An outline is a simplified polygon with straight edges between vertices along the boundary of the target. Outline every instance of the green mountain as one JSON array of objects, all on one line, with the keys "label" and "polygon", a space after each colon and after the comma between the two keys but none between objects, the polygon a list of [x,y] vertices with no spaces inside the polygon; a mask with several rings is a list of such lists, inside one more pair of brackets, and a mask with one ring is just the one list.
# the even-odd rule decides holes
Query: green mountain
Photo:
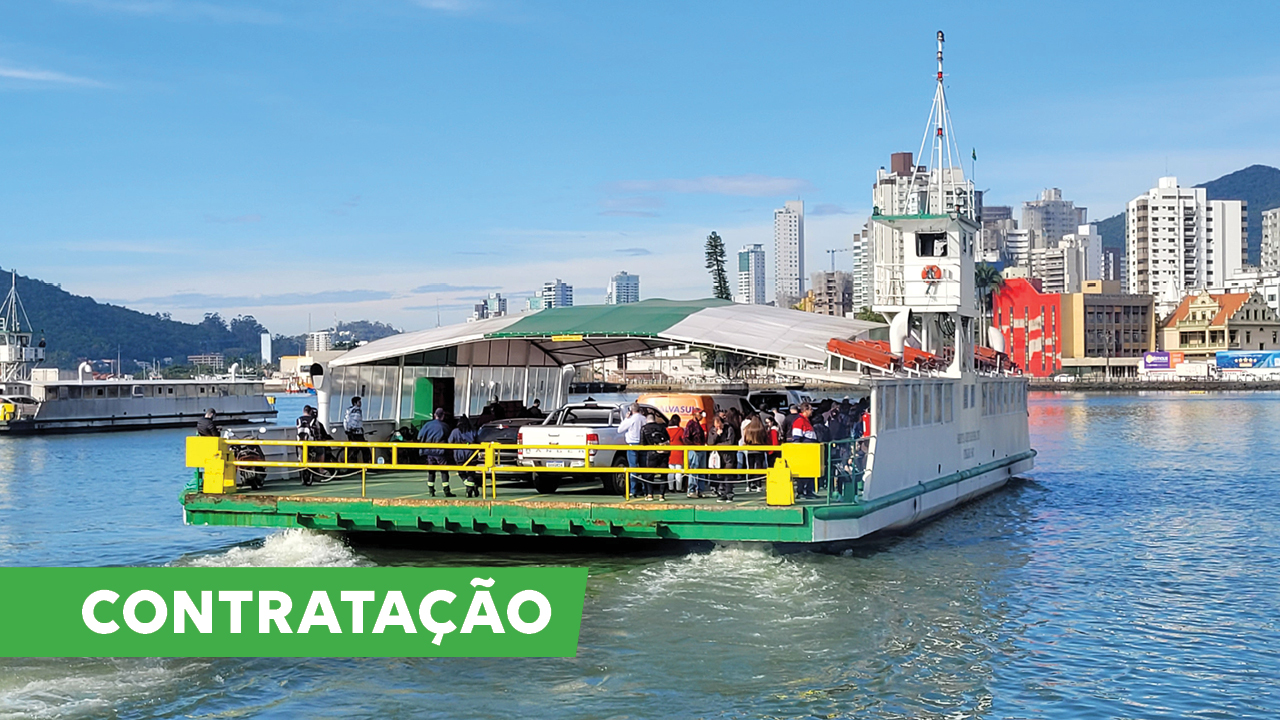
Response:
[{"label": "green mountain", "polygon": [[[82,360],[113,360],[118,356],[124,361],[122,369],[128,372],[136,368],[129,362],[171,359],[179,364],[186,363],[186,356],[207,352],[222,352],[227,358],[258,357],[261,333],[267,330],[250,316],[238,317],[228,323],[216,314],[210,314],[199,324],[182,323],[161,315],[150,315],[119,306],[99,303],[89,297],[77,296],[49,283],[17,275],[17,290],[34,334],[47,340],[47,360],[43,366],[72,369]],[[8,271],[0,270],[0,274],[8,275]]]},{"label": "green mountain", "polygon": [[[239,316],[228,321],[215,313],[207,314],[202,322],[194,324],[172,320],[165,314],[151,315],[66,292],[56,285],[17,275],[17,290],[35,336],[47,341],[47,359],[43,366],[73,369],[83,360],[122,360],[122,371],[131,372],[137,369],[136,363],[169,358],[176,364],[185,364],[188,355],[221,352],[228,360],[245,359],[248,365],[256,365],[260,355],[260,335],[268,330],[252,316]],[[339,327],[351,340],[369,340],[400,332],[391,326],[376,322],[359,321]],[[276,335],[273,339],[274,355],[298,353],[305,344],[305,336],[291,337]],[[0,275],[6,280],[9,272],[0,268]]]},{"label": "green mountain", "polygon": [[[1205,188],[1208,199],[1215,200],[1226,199],[1243,200],[1248,203],[1248,219],[1247,262],[1257,264],[1260,258],[1261,232],[1261,212],[1280,206],[1280,169],[1263,165],[1253,165],[1197,186]],[[1123,254],[1125,245],[1125,219],[1124,212],[1097,222],[1098,232],[1103,236],[1103,248],[1119,250]]]}]

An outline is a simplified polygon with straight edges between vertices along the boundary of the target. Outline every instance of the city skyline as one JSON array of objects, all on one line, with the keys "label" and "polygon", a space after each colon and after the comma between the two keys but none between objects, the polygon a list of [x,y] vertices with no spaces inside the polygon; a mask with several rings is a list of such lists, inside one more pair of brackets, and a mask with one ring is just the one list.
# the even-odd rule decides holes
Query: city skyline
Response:
[{"label": "city skyline", "polygon": [[[1100,219],[1114,214],[1159,176],[1176,175],[1193,185],[1253,163],[1280,165],[1280,150],[1265,120],[1278,80],[1252,68],[1271,67],[1275,52],[1268,43],[1246,41],[1275,10],[1230,8],[1190,22],[1185,12],[1150,17],[1140,9],[1090,4],[1049,28],[1031,11],[898,10],[867,24],[858,9],[823,3],[781,19],[763,3],[725,13],[660,4],[645,11],[563,4],[380,1],[363,6],[85,1],[7,8],[0,85],[8,103],[1,127],[20,140],[5,149],[9,172],[0,200],[11,238],[1,264],[97,299],[195,321],[205,312],[251,313],[280,333],[301,331],[309,314],[385,320],[409,329],[434,325],[437,302],[446,322],[460,322],[492,291],[523,302],[541,278],[560,276],[577,285],[578,303],[603,302],[605,279],[623,262],[646,279],[645,297],[706,297],[710,287],[701,263],[701,239],[714,228],[731,248],[771,242],[771,210],[795,198],[806,201],[806,267],[828,268],[826,249],[847,247],[871,210],[867,186],[892,152],[916,151],[931,89],[934,31],[948,31],[948,85],[960,146],[978,149],[978,165],[963,163],[989,204],[1017,206],[1053,186]],[[1179,89],[1188,78],[1197,81],[1198,123],[1141,111]],[[779,32],[782,40],[764,50],[710,50],[698,39],[713,34],[753,39]],[[777,78],[786,78],[806,104],[760,105],[757,93]],[[1159,51],[1171,40],[1195,49],[1173,57]],[[717,108],[702,118],[684,111],[693,102]],[[852,99],[874,95],[881,104],[875,113]],[[1127,82],[1148,72],[1180,81]],[[1036,84],[1052,73],[1052,92]],[[665,50],[655,64],[649,44]]]}]

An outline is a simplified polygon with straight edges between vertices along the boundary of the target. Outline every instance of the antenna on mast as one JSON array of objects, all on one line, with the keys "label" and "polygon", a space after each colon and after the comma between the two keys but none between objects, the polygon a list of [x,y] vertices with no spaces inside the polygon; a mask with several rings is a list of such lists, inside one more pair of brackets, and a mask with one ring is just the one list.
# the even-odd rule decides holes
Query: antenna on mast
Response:
[{"label": "antenna on mast", "polygon": [[960,176],[962,170],[957,164],[961,158],[954,136],[945,94],[943,59],[944,32],[939,30],[936,37],[937,45],[937,64],[935,96],[918,156],[923,162],[925,146],[930,146],[927,164],[916,167],[914,174],[926,189],[923,205],[914,210],[920,214],[938,214],[955,213],[974,219],[974,198]]}]

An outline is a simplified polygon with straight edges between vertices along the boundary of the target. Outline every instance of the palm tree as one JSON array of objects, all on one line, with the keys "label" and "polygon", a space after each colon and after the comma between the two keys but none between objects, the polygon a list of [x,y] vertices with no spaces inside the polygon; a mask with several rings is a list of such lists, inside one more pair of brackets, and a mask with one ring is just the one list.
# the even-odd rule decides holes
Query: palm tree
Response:
[{"label": "palm tree", "polygon": [[979,296],[982,319],[980,327],[980,344],[986,345],[986,335],[988,323],[987,319],[992,310],[994,292],[998,291],[1003,284],[1003,277],[996,267],[987,263],[980,263],[975,268],[975,288]]}]

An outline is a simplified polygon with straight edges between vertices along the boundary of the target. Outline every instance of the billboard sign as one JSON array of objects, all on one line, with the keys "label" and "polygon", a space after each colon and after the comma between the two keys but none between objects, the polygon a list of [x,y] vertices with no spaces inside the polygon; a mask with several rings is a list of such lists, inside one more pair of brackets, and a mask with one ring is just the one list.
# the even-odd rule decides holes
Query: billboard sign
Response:
[{"label": "billboard sign", "polygon": [[1274,351],[1221,351],[1216,354],[1216,363],[1218,368],[1224,370],[1280,369],[1280,352]]}]

